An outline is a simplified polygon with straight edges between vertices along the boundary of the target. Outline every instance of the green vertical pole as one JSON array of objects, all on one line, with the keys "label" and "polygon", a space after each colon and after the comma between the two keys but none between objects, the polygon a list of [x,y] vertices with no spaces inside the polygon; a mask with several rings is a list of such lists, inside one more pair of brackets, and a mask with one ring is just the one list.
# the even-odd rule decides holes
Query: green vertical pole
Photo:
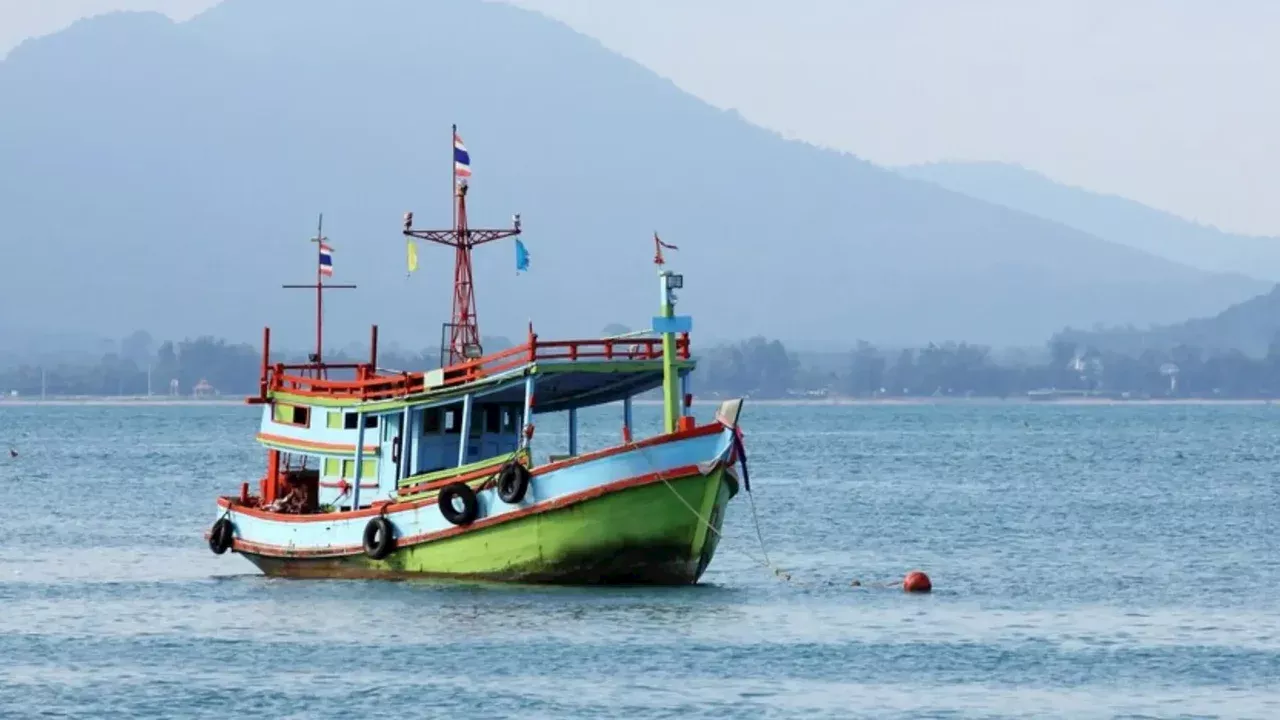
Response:
[{"label": "green vertical pole", "polygon": [[[679,411],[679,380],[675,369],[676,353],[675,334],[671,332],[662,332],[663,366],[664,426],[667,433],[676,432]],[[662,294],[661,317],[671,319],[674,315],[674,310],[669,283],[670,272],[662,271],[660,277]]]}]

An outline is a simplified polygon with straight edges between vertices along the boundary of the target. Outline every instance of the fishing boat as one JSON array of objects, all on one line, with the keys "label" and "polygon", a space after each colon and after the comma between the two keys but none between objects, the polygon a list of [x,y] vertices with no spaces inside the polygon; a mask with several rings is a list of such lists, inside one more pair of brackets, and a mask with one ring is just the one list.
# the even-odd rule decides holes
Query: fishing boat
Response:
[{"label": "fishing boat", "polygon": [[[584,340],[543,340],[530,325],[523,344],[486,355],[480,345],[470,255],[476,245],[515,236],[518,266],[528,267],[518,214],[507,229],[469,228],[467,221],[469,158],[454,127],[454,225],[447,230],[418,230],[408,212],[403,222],[411,271],[416,263],[415,240],[447,245],[455,250],[455,287],[452,319],[442,327],[440,368],[413,372],[379,368],[377,325],[373,326],[367,363],[327,363],[322,357],[324,291],[355,286],[330,284],[333,251],[320,225],[316,282],[291,286],[316,289],[316,348],[304,364],[272,363],[270,328],[264,329],[259,392],[247,401],[263,408],[257,440],[266,450],[266,471],[256,483],[242,482],[239,494],[217,498],[217,518],[204,535],[213,553],[236,552],[270,576],[337,578],[441,577],[505,581],[586,584],[688,584],[697,582],[713,559],[728,503],[749,480],[740,422],[741,398],[723,402],[711,421],[699,424],[692,415],[688,376],[695,366],[690,344],[691,318],[673,312],[684,277],[664,267],[663,242],[654,234],[660,308],[646,333]],[[618,444],[594,449],[579,448],[578,412],[603,405],[621,406]],[[567,414],[567,454],[535,453],[537,417],[552,413]],[[660,388],[664,416],[656,434],[640,438],[633,423],[633,399]]]}]

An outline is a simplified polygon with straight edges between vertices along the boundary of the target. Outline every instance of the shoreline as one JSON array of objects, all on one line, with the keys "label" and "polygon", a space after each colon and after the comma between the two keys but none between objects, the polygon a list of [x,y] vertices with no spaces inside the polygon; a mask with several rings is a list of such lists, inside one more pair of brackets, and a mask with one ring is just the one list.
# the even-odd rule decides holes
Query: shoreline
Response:
[{"label": "shoreline", "polygon": [[199,406],[247,406],[243,398],[238,400],[218,398],[205,399],[164,397],[111,397],[74,396],[70,397],[51,397],[43,399],[0,397],[0,409],[7,406],[26,407],[49,406],[117,406],[121,407],[138,406],[163,406],[176,407]]},{"label": "shoreline", "polygon": [[[870,399],[848,398],[815,400],[807,399],[746,399],[748,405],[818,407],[825,406],[848,407],[864,406],[873,407],[991,405],[1035,406],[1164,406],[1201,406],[1270,405],[1278,401],[1262,398],[1218,399],[1198,398],[1111,399],[1107,398],[1067,398],[1051,400],[1036,400],[1019,397],[1001,399],[996,397],[975,397],[971,398],[884,398]],[[662,405],[661,401],[635,401],[636,405],[645,404]],[[695,405],[699,404],[714,405],[718,400],[695,401]]]},{"label": "shoreline", "polygon": [[[754,399],[747,397],[746,402],[751,405],[771,406],[820,407],[824,406],[843,407],[867,406],[872,407],[928,406],[935,405],[1019,405],[1096,406],[1195,406],[1270,405],[1278,401],[1264,398],[1154,398],[1140,399],[1084,398],[1035,399],[1024,397],[999,398],[995,397],[952,398],[938,397],[786,399]],[[106,406],[113,407],[183,407],[206,406],[217,407],[248,406],[244,399],[211,398],[207,399],[163,397],[110,397],[74,396],[39,399],[0,397],[0,407]],[[713,407],[730,397],[695,400],[695,405]],[[633,400],[634,405],[661,406],[661,400]]]}]

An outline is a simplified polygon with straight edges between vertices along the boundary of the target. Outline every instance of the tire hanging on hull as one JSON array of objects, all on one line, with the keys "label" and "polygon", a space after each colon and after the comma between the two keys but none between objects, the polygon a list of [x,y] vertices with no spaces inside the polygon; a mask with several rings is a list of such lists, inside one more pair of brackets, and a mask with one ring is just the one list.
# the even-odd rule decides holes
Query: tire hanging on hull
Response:
[{"label": "tire hanging on hull", "polygon": [[[438,504],[441,512],[447,521],[455,525],[462,526],[471,524],[478,516],[479,511],[478,500],[474,491],[466,483],[458,482],[447,486],[441,490],[438,496]],[[460,510],[454,503],[455,499],[461,502],[462,507]]]},{"label": "tire hanging on hull", "polygon": [[497,479],[498,496],[504,503],[517,504],[521,502],[525,496],[530,483],[530,474],[528,469],[520,463],[513,462],[504,466]]},{"label": "tire hanging on hull", "polygon": [[373,519],[367,524],[363,534],[363,547],[365,552],[371,559],[378,560],[385,558],[395,546],[394,530],[391,522],[384,517],[378,517]]},{"label": "tire hanging on hull", "polygon": [[223,554],[232,547],[234,540],[234,528],[229,518],[224,516],[215,522],[210,531],[208,542],[210,548],[212,552],[218,555]]}]

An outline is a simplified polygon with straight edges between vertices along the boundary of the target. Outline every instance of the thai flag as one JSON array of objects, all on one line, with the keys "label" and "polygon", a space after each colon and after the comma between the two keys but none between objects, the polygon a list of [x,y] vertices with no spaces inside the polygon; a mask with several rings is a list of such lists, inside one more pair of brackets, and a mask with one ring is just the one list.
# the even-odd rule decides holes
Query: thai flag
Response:
[{"label": "thai flag", "polygon": [[456,178],[469,178],[471,174],[469,154],[465,146],[461,137],[455,131],[454,136],[454,173]]},{"label": "thai flag", "polygon": [[319,248],[319,271],[322,276],[331,277],[333,274],[332,255],[333,251],[332,247],[326,243],[321,242]]}]

